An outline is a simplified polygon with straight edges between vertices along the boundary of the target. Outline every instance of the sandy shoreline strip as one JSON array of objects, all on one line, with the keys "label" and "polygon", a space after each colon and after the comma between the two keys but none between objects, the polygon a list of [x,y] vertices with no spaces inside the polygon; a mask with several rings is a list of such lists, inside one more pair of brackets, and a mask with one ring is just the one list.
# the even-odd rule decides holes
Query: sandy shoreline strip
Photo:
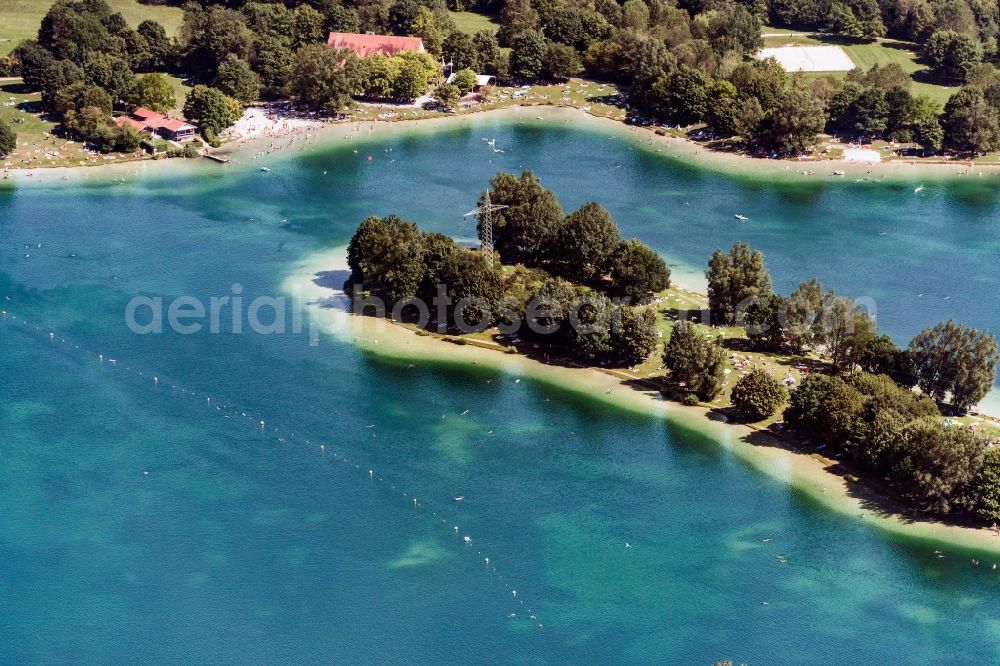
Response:
[{"label": "sandy shoreline strip", "polygon": [[[798,182],[887,181],[904,180],[1000,177],[1000,165],[971,165],[967,162],[873,161],[837,159],[778,160],[717,151],[682,137],[656,134],[653,127],[632,126],[606,116],[596,116],[576,107],[551,105],[518,105],[428,118],[388,120],[319,121],[299,118],[269,119],[261,108],[251,107],[229,132],[234,140],[211,152],[228,156],[245,166],[247,160],[267,154],[277,160],[291,148],[302,149],[305,143],[317,148],[405,133],[428,131],[500,121],[567,124],[630,139],[683,162],[720,173],[763,181]],[[19,183],[60,180],[74,180],[99,172],[118,179],[127,174],[152,174],[171,165],[195,162],[206,167],[224,168],[207,160],[174,159],[141,160],[92,166],[25,168],[9,168],[10,182]]]},{"label": "sandy shoreline strip", "polygon": [[306,305],[312,322],[318,327],[321,335],[328,335],[372,353],[403,360],[475,364],[516,376],[523,376],[645,415],[667,419],[674,424],[709,436],[721,446],[769,477],[795,487],[819,503],[849,518],[901,537],[926,540],[935,544],[1000,554],[1000,539],[989,530],[945,524],[925,517],[898,513],[898,505],[861,484],[854,483],[826,469],[827,463],[817,457],[790,449],[780,442],[744,425],[722,423],[709,418],[709,410],[699,407],[687,407],[665,400],[655,391],[638,390],[626,385],[622,378],[600,370],[550,366],[517,354],[504,353],[472,345],[451,344],[432,336],[422,336],[407,328],[371,317],[356,317],[345,311],[346,298],[334,287],[317,283],[317,275],[324,272],[346,270],[346,248],[340,247],[314,253],[297,262],[282,283],[283,290]]}]

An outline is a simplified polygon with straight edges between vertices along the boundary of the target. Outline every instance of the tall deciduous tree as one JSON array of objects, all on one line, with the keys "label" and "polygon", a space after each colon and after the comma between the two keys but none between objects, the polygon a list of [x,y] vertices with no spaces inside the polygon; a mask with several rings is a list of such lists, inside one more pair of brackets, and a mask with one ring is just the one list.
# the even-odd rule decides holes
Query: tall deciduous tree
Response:
[{"label": "tall deciduous tree", "polygon": [[261,80],[257,73],[252,70],[248,62],[233,54],[228,54],[219,65],[215,83],[216,87],[226,94],[246,104],[258,100],[260,96]]},{"label": "tall deciduous tree", "polygon": [[173,108],[177,103],[172,84],[166,77],[158,73],[151,73],[138,78],[129,96],[129,103],[136,107],[142,106],[158,112],[164,112]]},{"label": "tall deciduous tree", "polygon": [[655,350],[658,342],[658,331],[656,325],[656,313],[653,307],[642,307],[620,306],[617,312],[618,320],[616,325],[612,327],[612,348],[617,361],[626,364],[630,364],[643,361]]},{"label": "tall deciduous tree", "polygon": [[608,272],[610,260],[621,242],[618,228],[608,211],[597,202],[590,202],[567,216],[555,234],[549,254],[552,258],[554,271],[572,280],[583,282],[591,281],[604,275]]},{"label": "tall deciduous tree", "polygon": [[518,176],[507,173],[499,173],[491,181],[491,200],[494,204],[508,206],[493,215],[493,226],[494,244],[502,259],[508,263],[523,263],[529,265],[537,265],[543,260],[553,238],[563,221],[563,213],[555,194],[542,186],[539,180],[529,169]]},{"label": "tall deciduous tree", "polygon": [[348,263],[352,273],[344,289],[356,297],[362,296],[357,291],[366,292],[383,300],[386,314],[390,314],[396,303],[414,297],[420,286],[424,273],[422,236],[414,223],[390,215],[386,217],[372,216],[363,220],[355,232],[348,246]]},{"label": "tall deciduous tree", "polygon": [[945,105],[942,121],[945,145],[961,150],[988,151],[1000,146],[1000,113],[997,108],[988,102],[982,89],[976,86],[965,86],[952,96]]},{"label": "tall deciduous tree", "polygon": [[946,30],[935,32],[927,42],[924,51],[926,58],[930,62],[932,70],[939,78],[949,82],[964,82],[971,68],[983,58],[982,48],[977,38],[966,34]]},{"label": "tall deciduous tree", "polygon": [[708,401],[714,399],[721,391],[724,381],[724,363],[725,357],[721,347],[697,331],[694,325],[689,322],[681,322],[674,326],[664,352],[664,364],[670,373],[670,379],[687,392],[696,394],[701,400]]},{"label": "tall deciduous tree", "polygon": [[5,157],[13,153],[17,146],[17,138],[15,132],[7,123],[0,119],[0,156]]},{"label": "tall deciduous tree", "polygon": [[747,307],[751,304],[750,299],[767,297],[771,292],[771,280],[765,264],[763,254],[759,251],[751,249],[748,243],[736,242],[728,254],[716,249],[709,261],[709,268],[706,272],[711,320],[717,324],[732,325],[736,323],[737,310],[743,303]]},{"label": "tall deciduous tree", "polygon": [[641,299],[670,287],[670,271],[663,259],[656,252],[640,241],[634,239],[620,243],[610,259],[610,274],[611,284],[608,290],[613,294],[627,298]]},{"label": "tall deciduous tree", "polygon": [[983,464],[986,447],[983,441],[965,428],[945,428],[933,418],[914,422],[903,430],[891,470],[891,477],[898,491],[922,508],[933,513],[944,514],[975,509],[976,504],[974,493],[976,482]]},{"label": "tall deciduous tree", "polygon": [[751,372],[741,377],[734,386],[731,396],[731,400],[734,409],[742,418],[752,421],[759,421],[770,417],[786,402],[788,395],[787,389],[777,380],[759,368],[754,368]]},{"label": "tall deciduous tree", "polygon": [[213,140],[220,132],[234,123],[240,116],[242,108],[237,101],[230,98],[217,89],[202,85],[197,85],[188,94],[184,108],[184,114],[187,119],[198,125],[209,140]]},{"label": "tall deciduous tree", "polygon": [[949,320],[923,330],[911,341],[909,350],[920,389],[936,400],[944,400],[950,395],[953,404],[960,410],[966,410],[980,401],[991,388],[995,380],[998,357],[996,341],[992,336]]},{"label": "tall deciduous tree", "polygon": [[537,79],[543,74],[548,50],[546,42],[541,33],[537,31],[527,31],[514,36],[511,43],[512,51],[510,63],[512,76],[516,79],[522,81],[529,81]]},{"label": "tall deciduous tree", "polygon": [[823,129],[826,118],[822,103],[809,91],[796,87],[792,87],[780,94],[772,108],[765,112],[764,118],[755,130],[752,138],[766,147],[785,152],[803,152],[814,144],[816,136]]},{"label": "tall deciduous tree", "polygon": [[350,51],[333,49],[321,44],[304,46],[296,52],[292,62],[288,91],[291,97],[300,104],[315,109],[323,109],[331,113],[338,111],[349,103],[356,86],[356,56]]}]

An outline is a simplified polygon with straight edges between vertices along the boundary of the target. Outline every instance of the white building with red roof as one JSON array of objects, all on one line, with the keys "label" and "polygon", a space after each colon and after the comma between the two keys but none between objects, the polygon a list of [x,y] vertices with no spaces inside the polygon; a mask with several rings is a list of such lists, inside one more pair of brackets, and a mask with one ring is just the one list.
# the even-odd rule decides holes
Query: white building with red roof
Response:
[{"label": "white building with red roof", "polygon": [[113,119],[119,127],[128,124],[143,134],[156,134],[164,138],[176,141],[184,141],[196,138],[197,128],[181,119],[173,118],[168,115],[158,113],[144,107],[139,107],[126,116],[120,116]]}]

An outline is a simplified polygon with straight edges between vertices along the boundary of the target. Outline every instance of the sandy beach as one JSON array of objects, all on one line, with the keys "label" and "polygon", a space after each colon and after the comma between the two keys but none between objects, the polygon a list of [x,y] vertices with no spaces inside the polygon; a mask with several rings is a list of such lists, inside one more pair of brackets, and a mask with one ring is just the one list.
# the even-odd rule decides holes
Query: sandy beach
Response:
[{"label": "sandy beach", "polygon": [[[876,151],[848,147],[844,158],[790,160],[762,158],[720,151],[681,137],[657,134],[652,127],[632,126],[610,117],[593,115],[582,109],[570,106],[528,104],[416,119],[328,121],[292,115],[271,114],[262,107],[250,107],[241,119],[227,131],[229,141],[213,153],[227,155],[238,164],[250,159],[281,155],[293,151],[378,139],[382,136],[425,132],[497,121],[550,124],[568,124],[624,139],[692,165],[741,178],[765,181],[779,179],[783,182],[844,182],[914,181],[935,179],[1000,177],[1000,165],[972,165],[968,162],[926,162],[915,160],[875,160]],[[77,179],[84,175],[107,174],[113,179],[129,174],[150,175],[181,163],[195,161],[177,158],[101,164],[101,170],[88,166],[23,169],[11,168],[6,172],[11,177],[0,184]],[[227,168],[204,160],[197,160],[205,168]]]},{"label": "sandy beach", "polygon": [[877,151],[848,147],[844,158],[827,159],[779,160],[722,152],[690,140],[670,135],[657,134],[652,127],[633,126],[605,116],[597,116],[572,106],[540,105],[518,105],[509,107],[418,119],[343,121],[291,126],[284,132],[249,135],[239,141],[228,144],[216,152],[230,155],[235,160],[253,156],[276,155],[293,148],[301,148],[307,142],[317,147],[379,139],[384,136],[437,131],[441,129],[475,125],[481,122],[507,121],[534,124],[567,124],[632,142],[689,164],[738,177],[759,180],[781,180],[785,182],[870,182],[903,180],[1000,177],[1000,166],[971,167],[965,162],[944,163],[895,160],[882,162]]}]

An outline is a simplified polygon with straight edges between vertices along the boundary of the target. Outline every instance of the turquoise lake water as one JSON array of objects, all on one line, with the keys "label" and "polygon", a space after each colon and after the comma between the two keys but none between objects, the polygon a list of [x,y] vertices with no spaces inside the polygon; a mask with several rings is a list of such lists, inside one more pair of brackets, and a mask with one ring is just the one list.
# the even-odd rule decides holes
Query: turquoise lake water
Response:
[{"label": "turquoise lake water", "polygon": [[[304,335],[134,335],[124,326],[124,306],[133,295],[210,298],[241,283],[244,297],[274,295],[295,262],[317,250],[346,243],[361,217],[392,212],[453,236],[472,235],[462,217],[494,171],[533,168],[569,209],[595,198],[610,208],[626,235],[643,238],[675,263],[699,268],[712,249],[744,238],[765,251],[777,289],[785,291],[813,274],[839,292],[876,298],[881,327],[902,339],[945,317],[998,331],[998,198],[993,181],[929,182],[918,197],[913,183],[773,185],[701,171],[605,133],[483,118],[462,129],[378,139],[369,144],[271,156],[267,175],[250,166],[193,164],[116,184],[100,178],[0,190],[0,296],[11,315],[0,324],[0,663],[711,663],[722,658],[751,664],[992,663],[1000,661],[1000,571],[969,562],[977,554],[918,540],[894,538],[821,507],[804,494],[752,471],[722,444],[675,424],[624,412],[545,385],[478,368],[385,359],[330,338],[313,348]],[[505,153],[492,153],[481,137],[493,136]]]}]

